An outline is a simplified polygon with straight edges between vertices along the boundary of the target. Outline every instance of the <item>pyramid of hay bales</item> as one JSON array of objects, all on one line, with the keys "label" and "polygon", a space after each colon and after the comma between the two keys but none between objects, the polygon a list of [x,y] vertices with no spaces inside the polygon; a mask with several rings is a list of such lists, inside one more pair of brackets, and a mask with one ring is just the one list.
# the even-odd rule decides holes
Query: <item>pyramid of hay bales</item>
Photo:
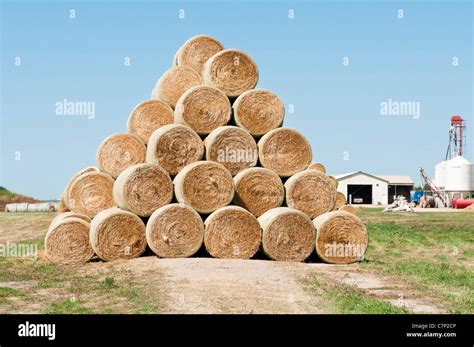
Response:
[{"label": "pyramid of hay bales", "polygon": [[285,261],[304,261],[315,251],[322,261],[333,263],[349,263],[359,260],[364,253],[368,242],[365,226],[345,203],[345,197],[336,191],[338,181],[325,173],[324,165],[311,162],[313,155],[310,144],[300,131],[282,127],[285,108],[278,96],[269,90],[256,88],[259,75],[257,65],[249,55],[237,49],[225,49],[221,43],[210,36],[198,35],[186,41],[176,53],[172,67],[163,74],[152,91],[150,100],[143,101],[131,111],[127,124],[127,133],[109,135],[97,148],[96,167],[88,167],[73,175],[62,194],[60,213],[50,225],[45,241],[46,255],[53,261],[70,264],[88,262],[94,255],[105,261],[140,256],[148,246],[158,257],[191,257],[203,246],[213,258],[252,258],[260,249],[269,259]]}]

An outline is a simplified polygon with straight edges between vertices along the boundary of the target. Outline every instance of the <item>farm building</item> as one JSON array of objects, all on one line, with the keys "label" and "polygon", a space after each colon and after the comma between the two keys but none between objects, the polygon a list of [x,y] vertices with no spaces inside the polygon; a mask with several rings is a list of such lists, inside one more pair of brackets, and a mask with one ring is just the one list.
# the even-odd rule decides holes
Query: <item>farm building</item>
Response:
[{"label": "farm building", "polygon": [[393,202],[393,195],[404,195],[409,202],[410,199],[410,190],[413,190],[414,183],[410,176],[377,175],[373,175],[360,171],[333,176],[339,181],[338,191],[342,192],[347,198],[348,203],[355,204],[380,204],[385,205]]}]

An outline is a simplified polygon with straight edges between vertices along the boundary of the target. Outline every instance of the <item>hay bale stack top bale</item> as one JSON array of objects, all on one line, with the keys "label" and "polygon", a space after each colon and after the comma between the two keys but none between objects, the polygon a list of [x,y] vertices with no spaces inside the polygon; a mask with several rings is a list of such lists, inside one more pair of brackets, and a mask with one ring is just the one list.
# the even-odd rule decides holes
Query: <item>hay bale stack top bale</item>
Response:
[{"label": "hay bale stack top bale", "polygon": [[257,145],[253,137],[245,130],[241,128],[233,126],[225,126],[217,128],[213,131],[205,138],[204,143],[206,151],[206,160],[218,162],[226,167],[230,171],[233,176],[239,172],[247,168],[253,167],[257,164],[258,158],[258,154]]},{"label": "hay bale stack top bale", "polygon": [[188,165],[178,173],[174,180],[175,195],[178,202],[186,204],[194,208],[197,212],[205,214],[214,212],[218,209],[227,205],[232,201],[234,194],[234,187],[232,175],[224,166],[218,163],[210,161],[200,161]]},{"label": "hay bale stack top bale", "polygon": [[234,177],[235,193],[233,203],[246,209],[255,216],[258,217],[267,211],[276,207],[280,207],[284,199],[284,187],[280,177],[271,170],[263,168],[250,168],[240,172]]},{"label": "hay bale stack top bale", "polygon": [[315,245],[318,256],[325,262],[336,264],[348,264],[362,259],[368,244],[368,235],[365,227],[361,220],[356,216],[350,213],[342,211],[332,211],[319,216],[312,221],[317,231]]},{"label": "hay bale stack top bale", "polygon": [[131,112],[127,122],[127,129],[129,133],[137,136],[146,144],[147,144],[152,133],[157,129],[165,125],[174,123],[174,111],[169,105],[159,100],[146,100],[135,107]]},{"label": "hay bale stack top bale", "polygon": [[177,66],[171,68],[164,73],[157,82],[152,92],[151,99],[157,99],[166,103],[174,109],[179,98],[189,89],[202,84],[202,79],[198,72],[188,67],[182,66]]},{"label": "hay bale stack top bale", "polygon": [[181,96],[177,102],[174,114],[174,123],[187,125],[200,135],[207,135],[215,129],[228,123],[231,117],[232,111],[230,101],[224,93],[218,89],[207,86],[196,86],[188,90]]},{"label": "hay bale stack top bale", "polygon": [[233,49],[227,49],[219,52],[214,55],[206,62],[203,73],[204,79],[204,84],[222,90],[229,98],[237,97],[244,92],[254,88],[258,81],[258,67],[251,57],[239,50]]},{"label": "hay bale stack top bale", "polygon": [[169,204],[158,209],[152,214],[147,223],[146,228],[146,236],[148,244],[154,253],[160,257],[167,258],[189,257],[195,254],[200,248],[203,242],[204,228],[203,222],[199,214],[189,206],[182,204]]},{"label": "hay bale stack top bale", "polygon": [[264,135],[258,142],[259,157],[261,165],[276,172],[280,177],[288,177],[307,168],[310,165],[312,157],[312,150],[310,145],[306,138],[299,132],[293,129],[285,128],[279,128],[271,131]]},{"label": "hay bale stack top bale", "polygon": [[139,216],[146,217],[150,216],[155,210],[162,206],[170,203],[173,197],[173,185],[170,177],[166,170],[155,164],[144,163],[131,166],[121,173],[114,184],[113,191],[114,200],[120,208],[131,211]]},{"label": "hay bale stack top bale", "polygon": [[276,94],[268,90],[262,89],[254,89],[245,92],[238,97],[233,104],[234,118],[236,124],[250,132],[254,136],[261,136],[272,130],[281,126],[283,122],[285,111],[284,105]]},{"label": "hay bale stack top bale", "polygon": [[[346,199],[345,195],[341,192],[337,192],[336,195],[336,199],[334,207],[334,210],[336,210],[340,208],[346,204]],[[332,177],[331,175],[330,177]]]},{"label": "hay bale stack top bale", "polygon": [[261,241],[261,231],[260,226],[256,218],[249,211],[237,206],[228,206],[219,209],[208,216],[205,221],[204,242],[206,249],[212,257],[221,258],[235,258],[248,259],[255,255],[259,248]]},{"label": "hay bale stack top bale", "polygon": [[173,124],[164,126],[153,133],[149,141],[146,154],[146,162],[157,164],[164,168],[171,175],[175,175],[187,165],[202,159],[204,152],[204,146],[199,135],[190,128],[186,126],[178,124]]},{"label": "hay bale stack top bale", "polygon": [[123,170],[132,165],[145,162],[146,150],[145,144],[143,142],[139,137],[131,134],[113,134],[108,137],[100,144],[96,154],[97,165],[101,171],[109,174],[114,178],[118,177]]},{"label": "hay bale stack top bale", "polygon": [[117,208],[110,208],[99,213],[92,221],[90,228],[90,242],[95,252],[102,260],[107,261],[119,259],[128,259],[138,257],[145,251],[146,245],[145,225],[141,219],[136,215],[128,211]]},{"label": "hay bale stack top bale", "polygon": [[204,66],[208,59],[225,48],[219,41],[208,35],[196,35],[185,42],[178,50],[175,57],[176,66],[186,66],[193,69],[202,75],[204,68]]}]

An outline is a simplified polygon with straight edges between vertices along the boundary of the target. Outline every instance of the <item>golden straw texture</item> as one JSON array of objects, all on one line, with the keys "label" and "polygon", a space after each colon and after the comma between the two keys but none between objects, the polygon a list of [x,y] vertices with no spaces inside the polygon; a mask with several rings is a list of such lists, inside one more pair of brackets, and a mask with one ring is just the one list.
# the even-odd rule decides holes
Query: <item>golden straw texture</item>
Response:
[{"label": "golden straw texture", "polygon": [[255,255],[259,248],[261,241],[261,231],[260,226],[256,218],[246,210],[237,206],[229,206],[218,209],[205,219],[204,243],[207,251],[215,258],[235,258],[248,259]]},{"label": "golden straw texture", "polygon": [[210,161],[200,161],[188,165],[178,173],[174,180],[175,195],[178,202],[186,204],[192,207],[199,213],[210,213],[229,204],[232,200],[234,195],[234,186],[232,176],[228,170],[221,164]]},{"label": "golden straw texture", "polygon": [[193,69],[202,75],[204,65],[210,57],[224,49],[223,45],[217,40],[207,35],[196,35],[185,42],[176,53],[177,66],[186,66]]},{"label": "golden straw texture", "polygon": [[176,175],[182,168],[191,163],[202,159],[204,152],[204,146],[201,139],[198,134],[188,127],[180,124],[173,124],[164,126],[154,132],[150,138],[147,149],[146,160],[149,163],[156,163],[168,171],[170,175]]},{"label": "golden straw texture", "polygon": [[277,95],[268,90],[262,89],[253,89],[245,92],[238,97],[233,104],[233,111],[235,122],[238,126],[243,128],[250,132],[253,136],[261,136],[272,130],[281,126],[283,122],[285,111],[284,105]]},{"label": "golden straw texture", "polygon": [[218,162],[223,165],[234,175],[243,170],[255,166],[258,160],[258,154],[257,145],[253,137],[244,129],[233,126],[226,126],[224,127],[220,127],[211,132],[204,141],[206,152],[206,160]]},{"label": "golden straw texture", "polygon": [[147,223],[146,228],[146,236],[148,244],[154,253],[160,257],[167,258],[189,257],[195,254],[200,248],[203,242],[204,225],[200,215],[191,207],[184,204],[169,204],[158,209],[152,214]]},{"label": "golden straw texture", "polygon": [[147,100],[137,105],[132,111],[127,122],[127,129],[129,133],[136,135],[147,145],[150,136],[155,130],[163,126],[174,122],[174,111],[169,105],[159,100]]},{"label": "golden straw texture", "polygon": [[267,211],[273,208],[280,207],[284,199],[284,187],[280,177],[271,170],[263,168],[250,168],[240,172],[234,177],[235,193],[233,203],[243,207],[255,216],[258,217]]}]

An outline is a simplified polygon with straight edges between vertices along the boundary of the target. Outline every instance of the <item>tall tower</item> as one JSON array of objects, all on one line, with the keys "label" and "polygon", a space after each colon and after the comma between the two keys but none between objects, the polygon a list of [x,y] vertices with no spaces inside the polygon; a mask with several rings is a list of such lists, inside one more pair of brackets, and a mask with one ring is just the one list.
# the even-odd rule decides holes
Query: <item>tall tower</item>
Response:
[{"label": "tall tower", "polygon": [[449,132],[449,144],[446,159],[451,159],[458,156],[462,156],[464,152],[465,134],[465,129],[466,127],[465,122],[461,116],[455,115],[451,117],[451,124]]}]

